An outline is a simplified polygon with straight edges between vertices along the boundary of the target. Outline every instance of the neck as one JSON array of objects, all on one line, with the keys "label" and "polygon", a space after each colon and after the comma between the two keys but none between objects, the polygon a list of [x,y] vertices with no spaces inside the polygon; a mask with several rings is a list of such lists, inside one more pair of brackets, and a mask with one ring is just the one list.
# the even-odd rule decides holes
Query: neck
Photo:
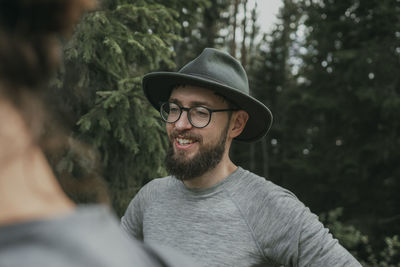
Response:
[{"label": "neck", "polygon": [[0,101],[0,119],[1,125],[8,125],[0,129],[0,162],[0,224],[5,224],[35,219],[41,219],[60,215],[72,211],[74,205],[70,199],[64,194],[52,172],[41,150],[33,141],[21,116],[12,106]]},{"label": "neck", "polygon": [[208,171],[202,175],[189,180],[184,181],[185,186],[194,189],[205,189],[211,187],[216,184],[222,181],[236,170],[237,166],[229,159],[228,155],[224,155],[224,156],[220,163],[214,168]]}]

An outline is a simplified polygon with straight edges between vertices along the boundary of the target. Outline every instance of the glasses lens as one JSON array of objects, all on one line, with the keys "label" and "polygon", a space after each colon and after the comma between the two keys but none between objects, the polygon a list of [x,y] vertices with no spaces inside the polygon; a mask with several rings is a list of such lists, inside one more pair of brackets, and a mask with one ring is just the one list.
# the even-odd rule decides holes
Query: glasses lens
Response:
[{"label": "glasses lens", "polygon": [[176,122],[179,118],[181,113],[181,111],[180,107],[176,104],[167,102],[162,104],[160,109],[160,113],[163,120],[170,123]]},{"label": "glasses lens", "polygon": [[206,126],[209,123],[210,119],[210,115],[211,115],[209,110],[203,107],[194,107],[190,109],[190,119],[193,126],[201,128]]}]

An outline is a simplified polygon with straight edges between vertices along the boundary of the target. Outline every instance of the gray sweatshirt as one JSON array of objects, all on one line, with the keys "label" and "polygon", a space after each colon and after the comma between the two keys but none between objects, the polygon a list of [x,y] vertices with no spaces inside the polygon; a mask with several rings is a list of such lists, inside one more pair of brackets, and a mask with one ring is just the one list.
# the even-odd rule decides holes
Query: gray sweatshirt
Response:
[{"label": "gray sweatshirt", "polygon": [[313,213],[290,192],[254,174],[239,167],[236,171],[218,184],[210,188],[202,190],[195,190],[188,188],[180,181],[172,177],[156,179],[144,186],[131,202],[120,225],[127,233],[145,241],[145,243],[161,244],[173,247],[194,258],[198,263],[208,267],[217,266],[236,266],[247,267],[262,260],[270,263],[264,266],[361,266],[351,254],[338,243]]},{"label": "gray sweatshirt", "polygon": [[86,206],[80,206],[72,213],[57,217],[34,220],[0,226],[0,267],[7,267],[98,267],[182,267],[193,266],[192,261],[170,249],[158,246],[154,247],[144,246],[140,243],[125,236],[119,227],[118,222],[108,208],[98,205],[90,205]]}]

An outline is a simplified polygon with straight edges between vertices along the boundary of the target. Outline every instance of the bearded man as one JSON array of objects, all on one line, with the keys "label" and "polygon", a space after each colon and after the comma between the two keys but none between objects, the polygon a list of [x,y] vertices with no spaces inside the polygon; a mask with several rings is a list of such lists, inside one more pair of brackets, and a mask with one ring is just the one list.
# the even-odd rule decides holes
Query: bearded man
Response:
[{"label": "bearded man", "polygon": [[131,202],[121,222],[121,226],[128,234],[146,242],[160,244],[173,247],[194,258],[203,266],[251,266],[261,261],[266,266],[361,266],[353,256],[337,242],[311,211],[290,192],[234,164],[229,157],[229,151],[233,140],[252,142],[260,139],[266,134],[272,124],[272,115],[267,107],[249,94],[247,75],[240,63],[228,54],[211,48],[206,48],[200,55],[177,72],[155,72],[146,75],[143,80],[144,93],[151,104],[160,111],[161,117],[165,122],[170,144],[166,159],[166,168],[170,176],[153,180],[143,187]]}]

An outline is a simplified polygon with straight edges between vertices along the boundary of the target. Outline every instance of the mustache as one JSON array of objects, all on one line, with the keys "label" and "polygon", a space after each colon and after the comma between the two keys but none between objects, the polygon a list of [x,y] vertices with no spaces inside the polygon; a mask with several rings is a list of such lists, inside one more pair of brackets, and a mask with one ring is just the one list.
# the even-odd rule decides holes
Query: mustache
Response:
[{"label": "mustache", "polygon": [[198,142],[202,142],[202,136],[197,134],[195,134],[185,130],[186,131],[183,131],[173,130],[170,135],[170,139],[171,141],[176,138],[178,137],[183,138],[190,139]]}]

